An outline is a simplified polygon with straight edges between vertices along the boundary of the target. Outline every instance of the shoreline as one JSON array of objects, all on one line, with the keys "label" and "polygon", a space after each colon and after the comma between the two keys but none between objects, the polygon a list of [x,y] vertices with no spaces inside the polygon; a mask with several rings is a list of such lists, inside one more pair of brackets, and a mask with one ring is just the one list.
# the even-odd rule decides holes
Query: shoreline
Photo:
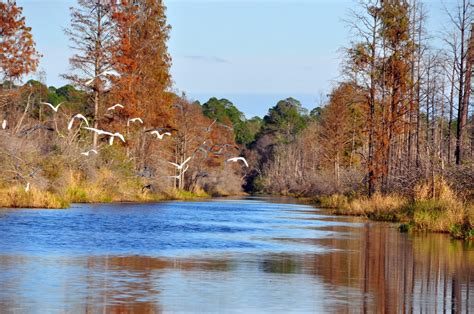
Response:
[{"label": "shoreline", "polygon": [[474,203],[470,202],[462,202],[456,199],[423,199],[413,200],[408,198],[395,195],[375,195],[371,198],[365,197],[355,197],[351,198],[340,194],[334,194],[329,196],[307,197],[300,199],[314,206],[327,210],[329,214],[340,216],[362,217],[372,221],[398,223],[400,232],[419,232],[442,233],[448,234],[454,239],[469,241],[474,240]]},{"label": "shoreline", "polygon": [[137,194],[132,197],[121,195],[111,198],[107,198],[102,195],[90,197],[88,196],[77,198],[66,195],[61,196],[50,192],[36,190],[24,191],[23,189],[15,188],[7,190],[0,190],[0,209],[68,209],[73,204],[101,204],[124,203],[149,203],[171,201],[191,201],[209,199],[216,197],[204,192],[195,193],[184,191],[170,191],[162,193],[150,194]]}]

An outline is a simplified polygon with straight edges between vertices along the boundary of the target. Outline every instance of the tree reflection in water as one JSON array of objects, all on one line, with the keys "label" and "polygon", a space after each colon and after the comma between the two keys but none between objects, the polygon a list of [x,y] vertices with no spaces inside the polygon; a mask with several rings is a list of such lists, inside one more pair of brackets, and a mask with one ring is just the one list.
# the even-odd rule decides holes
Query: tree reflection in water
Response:
[{"label": "tree reflection in water", "polygon": [[[394,225],[324,215],[306,206],[241,201],[236,202],[169,203],[153,209],[128,205],[120,211],[103,210],[97,213],[88,209],[64,212],[54,211],[13,213],[0,220],[2,235],[0,242],[4,249],[14,248],[18,250],[0,253],[0,312],[42,312],[131,313],[235,311],[295,312],[424,312],[473,312],[474,250],[467,243],[453,240],[443,234],[400,234]],[[111,239],[103,240],[111,231],[107,228],[124,220],[117,218],[118,212],[135,222],[122,225],[114,234],[114,248],[121,247],[132,234],[139,244],[156,244],[150,255],[129,253],[134,247],[127,247],[123,254],[107,255]],[[85,242],[92,234],[99,248],[94,250]],[[182,244],[180,251],[166,251],[169,244]],[[141,216],[145,215],[156,224],[142,223]],[[213,250],[193,249],[196,244]],[[57,232],[58,221],[62,222],[62,232]],[[88,228],[80,238],[77,232]],[[122,228],[129,228],[128,232],[122,233]]]}]

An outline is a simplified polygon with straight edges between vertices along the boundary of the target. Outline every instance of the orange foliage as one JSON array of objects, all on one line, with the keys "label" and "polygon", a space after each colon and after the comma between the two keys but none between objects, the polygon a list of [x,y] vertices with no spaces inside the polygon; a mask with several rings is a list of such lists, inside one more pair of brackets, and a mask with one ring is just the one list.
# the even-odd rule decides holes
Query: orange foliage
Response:
[{"label": "orange foliage", "polygon": [[6,77],[11,80],[19,79],[22,75],[30,73],[35,71],[39,62],[40,55],[35,48],[35,44],[31,32],[31,28],[26,26],[25,17],[22,17],[22,8],[17,6],[15,1],[9,0],[5,2],[0,2],[0,68]]}]

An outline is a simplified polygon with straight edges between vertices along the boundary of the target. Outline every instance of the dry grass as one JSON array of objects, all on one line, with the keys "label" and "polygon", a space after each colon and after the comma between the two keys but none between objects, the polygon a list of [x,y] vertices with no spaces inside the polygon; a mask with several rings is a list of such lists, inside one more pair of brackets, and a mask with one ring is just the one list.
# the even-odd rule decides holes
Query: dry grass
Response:
[{"label": "dry grass", "polygon": [[359,216],[365,216],[380,220],[387,220],[391,221],[398,220],[397,218],[405,208],[408,202],[407,199],[396,195],[386,195],[376,194],[370,198],[364,197],[350,199],[344,195],[336,194],[330,196],[322,197],[318,199],[320,206],[326,208],[330,208],[333,214]]},{"label": "dry grass", "polygon": [[413,213],[413,217],[412,222],[417,229],[435,232],[450,232],[451,228],[456,225],[463,225],[466,217],[466,206],[462,203],[455,199],[449,200],[436,200],[423,200],[415,201],[411,206]]},{"label": "dry grass", "polygon": [[315,201],[320,207],[332,209],[336,214],[340,212],[348,215],[350,214],[348,210],[349,200],[345,195],[338,194],[334,194],[332,195],[326,196],[322,196],[316,199]]},{"label": "dry grass", "polygon": [[47,208],[52,209],[65,208],[69,206],[68,202],[62,198],[58,196],[46,191],[42,191],[35,188],[31,188],[30,191],[26,192],[23,187],[11,187],[13,188],[0,189],[0,207],[19,208]]},{"label": "dry grass", "polygon": [[434,184],[426,183],[420,184],[415,187],[413,200],[396,195],[386,195],[376,194],[370,198],[364,197],[351,199],[343,195],[338,194],[318,198],[318,203],[321,207],[330,208],[332,213],[342,215],[365,216],[374,220],[397,222],[403,222],[401,229],[406,230],[410,229],[412,230],[451,233],[452,236],[458,238],[474,238],[474,204],[465,203],[460,200],[446,182],[441,178],[437,178]]},{"label": "dry grass", "polygon": [[395,195],[386,195],[376,194],[369,198],[365,197],[354,200],[348,204],[348,211],[353,215],[363,215],[371,218],[375,220],[392,221],[398,221],[403,220],[406,215],[406,207],[408,203],[408,199]]},{"label": "dry grass", "polygon": [[174,190],[167,191],[165,195],[168,200],[192,200],[198,198],[210,198],[211,196],[205,192],[203,191],[195,193],[181,190],[173,189]]}]

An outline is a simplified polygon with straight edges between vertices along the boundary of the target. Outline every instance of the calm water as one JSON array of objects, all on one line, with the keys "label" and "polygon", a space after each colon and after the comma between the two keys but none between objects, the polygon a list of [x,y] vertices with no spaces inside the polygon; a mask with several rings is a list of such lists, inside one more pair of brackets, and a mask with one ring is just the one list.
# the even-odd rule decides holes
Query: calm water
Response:
[{"label": "calm water", "polygon": [[217,200],[205,202],[172,202],[156,204],[137,204],[77,205],[67,210],[0,210],[0,313],[99,313],[212,312],[423,312],[474,312],[474,249],[458,241],[453,241],[443,234],[417,235],[400,234],[393,225],[327,215],[309,206],[287,203],[283,200],[248,199],[244,200]]}]

